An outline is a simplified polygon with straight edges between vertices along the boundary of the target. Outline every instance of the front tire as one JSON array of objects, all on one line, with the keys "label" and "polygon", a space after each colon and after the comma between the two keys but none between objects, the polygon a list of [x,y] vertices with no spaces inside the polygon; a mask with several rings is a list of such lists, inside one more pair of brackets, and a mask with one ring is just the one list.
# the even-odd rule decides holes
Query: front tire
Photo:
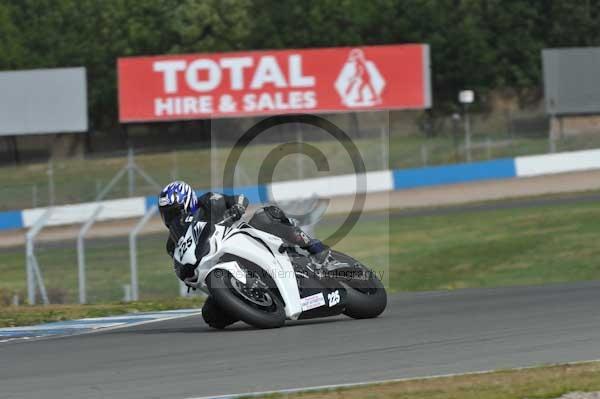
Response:
[{"label": "front tire", "polygon": [[277,328],[282,326],[285,321],[285,314],[283,302],[272,290],[266,290],[265,294],[270,299],[269,306],[260,306],[247,300],[238,294],[238,290],[232,285],[237,283],[233,282],[235,278],[228,271],[217,269],[210,273],[207,277],[206,281],[211,294],[219,306],[232,316],[253,326],[259,328]]},{"label": "front tire", "polygon": [[224,329],[228,326],[240,320],[232,316],[219,306],[216,301],[211,295],[206,300],[202,308],[202,316],[205,322],[211,327],[217,329]]}]

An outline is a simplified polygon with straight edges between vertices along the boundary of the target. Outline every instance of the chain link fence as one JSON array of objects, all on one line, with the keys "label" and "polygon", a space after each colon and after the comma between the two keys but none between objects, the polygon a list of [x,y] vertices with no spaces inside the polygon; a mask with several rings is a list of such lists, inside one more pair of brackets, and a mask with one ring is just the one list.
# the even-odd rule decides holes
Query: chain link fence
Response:
[{"label": "chain link fence", "polygon": [[[421,113],[410,114],[410,121],[395,122],[393,118],[390,123],[389,156],[381,157],[380,117],[373,113],[356,118],[332,119],[334,123],[351,134],[353,142],[365,152],[367,170],[378,170],[390,168],[408,168],[510,157],[594,148],[600,147],[600,136],[597,132],[575,135],[549,135],[549,120],[541,110],[484,114],[471,115],[472,136],[469,147],[465,143],[464,115],[455,114],[440,118],[430,119]],[[48,162],[0,167],[0,183],[3,195],[0,210],[22,209],[58,204],[78,203],[92,201],[99,195],[111,180],[128,162],[127,151],[115,151],[98,155],[88,155],[84,157],[52,160]],[[218,150],[211,155],[209,142],[199,142],[162,151],[151,149],[135,149],[133,157],[136,164],[161,186],[174,179],[182,179],[201,189],[210,187],[211,165],[216,162],[223,164],[235,139],[251,125],[231,127],[228,122],[216,122],[221,130],[212,144]],[[304,143],[313,144],[326,153],[335,169],[338,150],[333,141],[315,133],[314,129],[304,126],[286,126],[256,141],[244,156],[248,159],[236,174],[237,184],[251,184],[256,178],[252,159],[263,159],[278,143],[295,141],[299,136]],[[134,172],[132,176],[126,175],[107,194],[106,199],[156,194],[156,187]],[[294,180],[314,174],[310,161],[300,158],[278,168],[275,180]]]}]

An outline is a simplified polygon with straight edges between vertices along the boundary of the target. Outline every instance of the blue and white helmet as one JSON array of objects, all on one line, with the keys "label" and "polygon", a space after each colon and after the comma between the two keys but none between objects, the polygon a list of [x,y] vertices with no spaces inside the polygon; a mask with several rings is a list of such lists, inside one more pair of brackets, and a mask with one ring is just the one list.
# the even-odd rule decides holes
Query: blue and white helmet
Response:
[{"label": "blue and white helmet", "polygon": [[175,218],[179,218],[183,215],[196,211],[198,207],[198,200],[196,194],[189,184],[182,181],[175,181],[168,184],[160,193],[158,199],[158,203],[161,216],[164,223],[168,227]]}]

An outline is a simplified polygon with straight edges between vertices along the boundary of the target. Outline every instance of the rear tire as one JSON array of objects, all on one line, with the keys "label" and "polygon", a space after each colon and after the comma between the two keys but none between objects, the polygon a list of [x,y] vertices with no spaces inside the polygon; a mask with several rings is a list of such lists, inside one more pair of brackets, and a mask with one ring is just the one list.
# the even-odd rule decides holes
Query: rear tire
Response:
[{"label": "rear tire", "polygon": [[346,308],[343,314],[355,319],[365,319],[378,317],[385,309],[387,305],[387,295],[383,286],[377,277],[373,276],[371,282],[373,287],[368,293],[354,288],[347,282],[340,282],[346,289],[347,294],[346,299]]},{"label": "rear tire", "polygon": [[212,271],[208,276],[206,280],[211,294],[219,306],[226,311],[230,315],[251,325],[258,328],[276,328],[281,327],[284,323],[286,318],[283,303],[279,297],[269,290],[268,293],[272,300],[272,305],[269,309],[259,307],[246,301],[235,293],[236,292],[231,283],[231,279],[234,278],[229,272],[219,269]]},{"label": "rear tire", "polygon": [[356,260],[349,256],[336,251],[332,251],[332,256],[339,261],[358,266],[367,274],[369,280],[355,279],[357,280],[347,279],[342,279],[338,280],[346,289],[347,294],[346,299],[346,306],[344,314],[355,319],[365,319],[378,317],[385,309],[387,305],[387,294],[383,285],[376,274]]}]

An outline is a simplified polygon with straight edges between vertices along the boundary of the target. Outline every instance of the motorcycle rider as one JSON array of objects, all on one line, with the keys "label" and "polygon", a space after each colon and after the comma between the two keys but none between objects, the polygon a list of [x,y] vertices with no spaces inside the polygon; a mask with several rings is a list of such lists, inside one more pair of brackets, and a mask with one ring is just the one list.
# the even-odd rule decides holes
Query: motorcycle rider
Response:
[{"label": "motorcycle rider", "polygon": [[[191,216],[197,220],[207,222],[208,225],[213,225],[227,219],[233,222],[240,219],[245,212],[250,201],[243,195],[228,195],[212,192],[208,192],[198,197],[190,185],[182,181],[175,181],[168,184],[161,192],[158,199],[160,212],[163,222],[170,232],[166,245],[168,253],[172,258],[178,239],[186,232],[182,230],[185,226],[185,219]],[[329,250],[321,241],[310,237],[296,225],[292,219],[288,218],[282,210],[275,206],[268,206],[257,210],[249,222],[252,227],[262,230],[280,237],[292,247],[297,246],[309,253],[317,267],[327,263],[329,256]],[[174,268],[178,278],[186,283],[195,276],[195,265],[182,265],[176,264]]]},{"label": "motorcycle rider", "polygon": [[[206,222],[208,227],[225,220],[234,221],[239,220],[245,212],[250,201],[243,195],[228,195],[211,192],[207,192],[198,198],[190,185],[182,181],[174,181],[166,186],[161,192],[158,199],[161,217],[165,225],[169,230],[169,235],[166,246],[168,255],[172,258],[179,238],[185,234],[186,221],[196,220]],[[251,226],[278,236],[289,244],[302,248],[312,255],[313,263],[318,267],[325,265],[329,260],[329,250],[321,241],[311,238],[298,227],[292,219],[288,218],[280,208],[273,206],[268,206],[257,210],[249,222]],[[203,319],[210,327],[221,329],[238,321],[223,311],[210,295],[204,303],[202,310]],[[196,283],[195,270],[197,265],[181,265],[175,261],[174,270],[178,278],[188,285]],[[212,231],[209,227],[205,232]]]}]

